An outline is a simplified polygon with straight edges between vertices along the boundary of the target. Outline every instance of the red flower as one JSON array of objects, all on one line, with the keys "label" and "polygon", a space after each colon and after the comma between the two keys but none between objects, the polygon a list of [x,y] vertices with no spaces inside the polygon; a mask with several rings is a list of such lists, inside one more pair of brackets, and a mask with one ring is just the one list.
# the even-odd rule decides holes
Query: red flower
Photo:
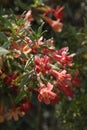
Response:
[{"label": "red flower", "polygon": [[60,21],[60,19],[56,20],[52,20],[51,18],[44,16],[41,17],[52,27],[52,29],[56,32],[61,32],[62,30],[63,25]]},{"label": "red flower", "polygon": [[56,9],[50,8],[48,8],[46,9],[44,14],[42,15],[46,16],[50,14],[52,14],[56,19],[56,20],[60,19],[61,21],[64,17],[64,14],[62,10],[65,8],[63,7],[57,6]]},{"label": "red flower", "polygon": [[6,117],[6,120],[9,120],[14,119],[14,121],[18,121],[20,115],[21,117],[24,116],[24,113],[20,111],[19,107],[16,108],[14,107],[10,109],[9,110],[5,117]]},{"label": "red flower", "polygon": [[62,20],[64,17],[64,13],[61,11],[65,8],[63,7],[57,6],[58,7],[54,10],[53,11],[53,15],[57,18],[55,19],[59,19]]},{"label": "red flower", "polygon": [[52,84],[48,82],[46,87],[44,84],[40,83],[41,88],[37,91],[39,91],[38,99],[41,103],[42,101],[46,104],[50,104],[51,100],[52,102],[55,101],[57,98],[57,102],[59,100],[59,96],[56,95],[56,93],[52,92],[53,86]]},{"label": "red flower", "polygon": [[72,89],[66,84],[61,84],[57,82],[56,85],[60,91],[62,91],[65,95],[67,97],[71,97],[72,98],[75,93],[76,92]]},{"label": "red flower", "polygon": [[65,83],[63,82],[70,84],[71,80],[71,75],[66,73],[66,70],[59,71],[53,70],[50,71],[50,72],[52,75],[53,76],[58,80],[56,81],[63,83],[61,82]]},{"label": "red flower", "polygon": [[6,84],[11,85],[13,86],[14,84],[15,79],[16,81],[17,75],[18,74],[12,73],[14,74],[7,75],[5,76],[4,81]]},{"label": "red flower", "polygon": [[54,49],[52,49],[44,48],[43,50],[43,54],[48,54],[49,56],[49,54],[54,56],[54,55],[58,54],[58,50]]},{"label": "red flower", "polygon": [[[43,19],[51,26],[53,30],[57,32],[61,32],[62,30],[63,25],[60,21],[63,19],[64,15],[63,11],[62,13],[63,7],[58,6],[56,9],[48,8],[43,15],[40,15],[42,18]],[[51,14],[55,17],[55,20],[53,20],[47,16],[47,15]]]},{"label": "red flower", "polygon": [[47,74],[45,73],[51,69],[51,68],[48,64],[49,60],[50,60],[48,56],[45,55],[43,58],[41,58],[37,56],[35,56],[35,68],[37,73],[41,72],[43,74]]},{"label": "red flower", "polygon": [[29,11],[25,14],[24,13],[24,18],[27,19],[28,19],[28,21],[32,22],[34,19],[32,15],[32,11],[31,10],[27,10]]},{"label": "red flower", "polygon": [[43,40],[43,37],[40,37],[37,41],[35,38],[34,43],[32,46],[32,51],[33,53],[37,53],[38,52],[38,48],[39,50],[44,43],[42,40]]},{"label": "red flower", "polygon": [[28,12],[21,16],[22,15],[18,15],[18,18],[22,18],[21,17],[24,19],[30,21],[28,22],[32,22],[34,19],[32,15],[32,11],[30,10],[28,10]]},{"label": "red flower", "polygon": [[76,70],[73,75],[72,82],[72,84],[78,87],[82,86],[81,85],[81,80],[79,76],[77,75],[79,74],[78,70]]},{"label": "red flower", "polygon": [[17,58],[23,53],[26,55],[27,54],[31,52],[31,48],[29,47],[28,43],[23,42],[23,43],[20,44],[16,42],[13,42],[11,46],[11,48],[13,52],[14,57]]},{"label": "red flower", "polygon": [[65,47],[60,50],[58,55],[54,55],[54,58],[57,60],[65,67],[66,65],[71,66],[72,66],[72,63],[73,59],[71,55],[67,55],[68,53],[68,49],[69,51],[68,47]]},{"label": "red flower", "polygon": [[30,110],[32,109],[32,106],[30,102],[25,98],[21,104],[19,108],[20,108],[20,111],[25,113],[26,115],[29,111]]}]

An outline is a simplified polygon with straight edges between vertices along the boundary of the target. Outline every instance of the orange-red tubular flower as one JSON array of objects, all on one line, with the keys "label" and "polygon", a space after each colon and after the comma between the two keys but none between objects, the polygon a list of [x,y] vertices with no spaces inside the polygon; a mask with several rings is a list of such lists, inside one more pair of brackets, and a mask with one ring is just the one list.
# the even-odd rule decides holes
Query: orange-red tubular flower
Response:
[{"label": "orange-red tubular flower", "polygon": [[53,87],[53,86],[49,81],[46,86],[40,82],[40,86],[42,87],[39,88],[39,92],[38,99],[41,103],[42,101],[46,104],[50,104],[52,102],[59,101],[60,97],[54,92],[52,91]]},{"label": "orange-red tubular flower", "polygon": [[44,10],[44,16],[48,16],[50,14],[54,16],[56,20],[60,19],[61,21],[63,19],[65,15],[63,11],[64,7],[63,6],[61,7],[62,6],[57,6],[56,9],[50,8],[51,7],[45,9],[47,10]]},{"label": "orange-red tubular flower", "polygon": [[6,115],[6,120],[8,120],[8,121],[12,119],[14,119],[14,121],[18,121],[20,115],[21,117],[24,116],[24,113],[20,111],[19,107],[17,108],[13,108],[9,109],[8,113]]},{"label": "orange-red tubular flower", "polygon": [[42,17],[52,28],[55,32],[61,32],[62,30],[63,25],[60,21],[60,19],[56,20],[52,20],[52,19],[45,16],[42,16]]},{"label": "orange-red tubular flower", "polygon": [[62,10],[65,8],[63,7],[57,6],[55,10],[53,10],[53,15],[54,15],[56,19],[58,19],[62,20],[63,19],[65,14],[64,13]]},{"label": "orange-red tubular flower", "polygon": [[25,55],[31,52],[31,48],[27,45],[29,44],[24,42],[20,44],[16,43],[18,42],[13,42],[11,46],[12,51],[13,49],[13,54],[15,58],[18,58],[21,54],[22,53],[26,54]]},{"label": "orange-red tubular flower", "polygon": [[72,82],[73,85],[79,87],[81,87],[81,79],[80,79],[78,70],[76,70],[73,75]]}]

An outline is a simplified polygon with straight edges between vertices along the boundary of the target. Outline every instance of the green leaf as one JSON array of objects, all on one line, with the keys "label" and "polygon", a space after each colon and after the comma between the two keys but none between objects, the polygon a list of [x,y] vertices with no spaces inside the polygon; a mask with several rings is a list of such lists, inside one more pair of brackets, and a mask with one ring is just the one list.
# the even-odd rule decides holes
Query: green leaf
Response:
[{"label": "green leaf", "polygon": [[23,87],[25,86],[23,85],[26,85],[29,81],[29,74],[25,75],[25,76],[21,82],[20,86]]},{"label": "green leaf", "polygon": [[7,37],[6,36],[3,32],[0,32],[0,42],[4,42],[8,41]]},{"label": "green leaf", "polygon": [[22,89],[18,95],[15,100],[16,103],[18,103],[22,100],[25,95],[25,91]]},{"label": "green leaf", "polygon": [[31,28],[30,28],[32,32],[32,35],[28,33],[28,34],[32,41],[33,39],[33,42],[36,38],[37,40],[46,32],[48,31],[46,30],[43,31],[43,28],[44,22],[40,25],[42,26],[39,26],[38,30],[35,31]]},{"label": "green leaf", "polygon": [[44,21],[38,29],[38,34],[41,34],[43,30],[42,31],[44,23]]},{"label": "green leaf", "polygon": [[9,53],[10,52],[2,47],[0,47],[0,56],[3,55],[4,55]]},{"label": "green leaf", "polygon": [[8,42],[3,42],[5,43],[1,46],[6,49],[7,48],[10,46],[10,42],[6,41]]}]

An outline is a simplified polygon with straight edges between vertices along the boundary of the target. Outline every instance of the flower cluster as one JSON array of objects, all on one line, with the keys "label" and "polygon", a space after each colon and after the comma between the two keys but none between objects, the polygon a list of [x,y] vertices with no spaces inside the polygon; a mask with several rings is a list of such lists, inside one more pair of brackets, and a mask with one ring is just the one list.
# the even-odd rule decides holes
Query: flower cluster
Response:
[{"label": "flower cluster", "polygon": [[[61,32],[62,30],[63,25],[61,21],[64,18],[64,13],[62,11],[63,10],[63,7],[57,6],[56,9],[53,9],[53,8],[48,7],[44,10],[44,13],[42,15],[40,15],[52,28],[55,32]],[[53,18],[50,18],[49,15],[51,15]],[[53,19],[54,18],[54,19]]]},{"label": "flower cluster", "polygon": [[[58,50],[55,48],[53,39],[46,40],[40,33],[42,26],[39,28],[37,32],[34,32],[31,27],[31,23],[34,18],[32,17],[32,13],[30,9],[29,11],[21,16],[18,16],[16,19],[17,22],[14,22],[14,24],[11,24],[11,31],[8,37],[9,44],[4,48],[1,45],[1,49],[3,49],[5,53],[1,53],[0,56],[0,122],[4,122],[2,121],[7,120],[13,119],[16,121],[18,120],[19,116],[22,116],[29,112],[32,108],[32,96],[37,95],[37,98],[39,102],[43,102],[46,104],[54,103],[52,104],[58,103],[61,99],[61,94],[63,94],[68,98],[72,98],[75,92],[73,86],[79,86],[80,82],[77,71],[74,74],[71,68],[73,64],[73,59],[72,55],[69,54],[69,48],[67,47],[63,47],[62,49]],[[43,15],[44,20],[48,21],[48,22],[52,27],[53,29],[58,31],[62,30],[62,23],[60,23],[60,19],[62,19],[63,13],[61,13],[61,12],[63,8],[57,7],[57,9],[56,10],[52,9]],[[55,17],[57,20],[58,18],[57,24],[53,21],[47,17],[48,13],[52,13]],[[55,27],[54,28],[54,23],[55,23]]]}]

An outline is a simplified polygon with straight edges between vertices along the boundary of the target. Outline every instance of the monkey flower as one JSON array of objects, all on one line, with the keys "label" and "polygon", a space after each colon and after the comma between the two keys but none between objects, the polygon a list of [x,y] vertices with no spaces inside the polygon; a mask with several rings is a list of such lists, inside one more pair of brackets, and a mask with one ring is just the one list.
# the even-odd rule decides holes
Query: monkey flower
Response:
[{"label": "monkey flower", "polygon": [[56,19],[58,19],[62,20],[64,18],[64,14],[62,10],[65,8],[63,7],[57,6],[55,10],[53,10],[53,15],[54,15]]},{"label": "monkey flower", "polygon": [[62,65],[63,66],[65,67],[66,65],[71,66],[72,66],[73,57],[70,55],[68,55],[68,52],[69,48],[67,47],[63,47],[65,48],[60,49],[59,54],[55,55],[54,58],[59,61]]},{"label": "monkey flower", "polygon": [[25,97],[19,107],[21,112],[24,112],[22,113],[27,114],[31,109],[32,111],[32,106],[30,102],[31,101],[27,101],[29,100]]},{"label": "monkey flower", "polygon": [[66,72],[68,71],[64,70],[60,71],[54,70],[53,69],[49,72],[51,72],[52,76],[54,76],[57,80],[58,81],[62,83],[62,82],[65,83],[63,82],[67,83],[70,83],[71,81],[71,75]]},{"label": "monkey flower", "polygon": [[60,19],[56,20],[52,20],[52,19],[48,17],[42,16],[42,17],[52,28],[55,32],[61,32],[62,30],[63,25],[60,21]]},{"label": "monkey flower", "polygon": [[15,81],[17,78],[18,77],[17,74],[13,73],[11,74],[9,74],[5,76],[4,81],[6,84],[13,86],[15,83]]},{"label": "monkey flower", "polygon": [[62,20],[64,17],[64,12],[63,11],[64,7],[58,6],[57,5],[56,9],[50,8],[51,7],[46,8],[45,13],[44,11],[44,16],[49,16],[47,15],[52,14],[58,21],[58,19]]},{"label": "monkey flower", "polygon": [[52,84],[48,82],[47,85],[48,86],[46,86],[40,82],[40,86],[41,86],[39,90],[38,100],[41,102],[43,101],[45,104],[50,104],[50,102],[56,100],[56,97],[59,101],[59,96],[56,95],[56,93],[52,92],[53,86]]},{"label": "monkey flower", "polygon": [[60,19],[54,20],[53,20],[50,18],[46,16],[42,15],[40,15],[42,19],[43,19],[51,26],[49,27],[53,27],[51,28],[56,32],[61,32],[62,30],[63,25],[61,21],[60,23]]},{"label": "monkey flower", "polygon": [[51,69],[51,68],[48,64],[49,60],[50,60],[48,56],[43,56],[45,57],[41,58],[38,56],[36,56],[35,59],[35,68],[37,73],[41,72],[43,74],[47,74],[45,73]]},{"label": "monkey flower", "polygon": [[25,55],[30,53],[31,51],[31,49],[28,44],[24,42],[20,44],[16,42],[13,42],[11,46],[11,48],[13,52],[14,57],[17,58],[23,53],[25,54]]},{"label": "monkey flower", "polygon": [[72,82],[73,85],[79,87],[81,87],[81,79],[80,79],[78,70],[76,70],[73,75]]},{"label": "monkey flower", "polygon": [[20,115],[21,117],[24,116],[24,113],[20,111],[19,107],[16,108],[13,108],[9,109],[8,113],[6,115],[6,120],[8,120],[8,121],[12,119],[14,119],[14,121],[18,121]]},{"label": "monkey flower", "polygon": [[72,98],[75,93],[75,90],[74,90],[69,86],[65,83],[62,83],[62,84],[58,82],[55,83],[57,84],[55,84],[61,92],[63,92],[66,97],[71,98]]},{"label": "monkey flower", "polygon": [[[64,13],[62,11],[64,7],[62,7],[58,6],[56,9],[50,8],[47,9],[43,15],[40,15],[42,18],[43,19],[50,25],[55,32],[61,32],[62,30],[63,25],[60,21],[63,19],[64,15]],[[55,20],[52,19],[47,16],[47,15],[51,14],[55,17]]]}]

